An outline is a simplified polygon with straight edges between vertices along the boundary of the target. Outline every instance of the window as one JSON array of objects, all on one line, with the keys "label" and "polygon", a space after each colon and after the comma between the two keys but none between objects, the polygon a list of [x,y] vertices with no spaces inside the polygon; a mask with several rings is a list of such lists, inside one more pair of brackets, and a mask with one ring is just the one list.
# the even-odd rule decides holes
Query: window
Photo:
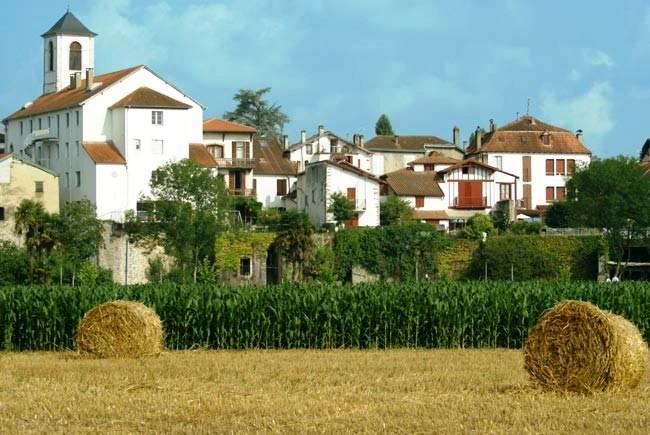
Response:
[{"label": "window", "polygon": [[36,181],[35,184],[35,192],[38,193],[43,193],[44,191],[44,182],[42,181]]},{"label": "window", "polygon": [[542,143],[545,145],[550,145],[550,135],[548,132],[544,132],[542,135]]},{"label": "window", "polygon": [[415,206],[416,208],[420,208],[424,207],[424,196],[415,196]]},{"label": "window", "polygon": [[57,114],[57,120],[56,124],[57,128],[57,135],[58,135],[60,128],[60,114]]},{"label": "window", "polygon": [[81,185],[81,175],[80,171],[76,171],[75,174],[75,183],[76,187],[80,187]]},{"label": "window", "polygon": [[57,143],[55,147],[56,151],[56,159],[58,160],[60,157],[59,144]]},{"label": "window", "polygon": [[312,145],[311,143],[306,145],[306,153],[308,154],[312,154]]},{"label": "window", "polygon": [[500,200],[510,200],[511,198],[511,185],[506,183],[501,183],[499,184],[500,194]]},{"label": "window", "polygon": [[0,207],[0,221],[4,221],[5,219],[5,211],[4,207]]},{"label": "window", "polygon": [[546,202],[551,202],[555,199],[554,196],[554,187],[546,187]]},{"label": "window", "polygon": [[51,128],[51,116],[48,116],[47,119],[48,129]]},{"label": "window", "polygon": [[152,111],[152,124],[155,125],[163,125],[163,112],[161,111]]},{"label": "window", "polygon": [[70,44],[69,61],[69,69],[76,71],[81,71],[81,61],[82,49],[81,44],[75,41]]},{"label": "window", "polygon": [[469,167],[465,166],[466,167],[462,167],[462,174],[469,174]]},{"label": "window", "polygon": [[502,170],[503,169],[502,156],[495,156],[495,166],[500,170]]},{"label": "window", "polygon": [[69,174],[67,171],[65,174],[65,187],[68,188],[70,187],[70,179]]},{"label": "window", "polygon": [[163,154],[163,149],[164,147],[163,140],[158,140],[154,139],[153,141],[152,139],[152,154],[159,155]]},{"label": "window", "polygon": [[287,180],[285,179],[278,179],[277,182],[277,194],[278,196],[287,194]]},{"label": "window", "polygon": [[49,40],[48,49],[48,54],[49,62],[48,60],[49,67],[49,71],[53,71],[54,69],[54,49],[53,42]]},{"label": "window", "polygon": [[75,113],[76,121],[76,125],[79,126],[80,124],[80,112],[77,110]]},{"label": "window", "polygon": [[69,148],[69,144],[67,141],[65,144],[65,157],[68,158],[70,157]]},{"label": "window", "polygon": [[33,131],[33,120],[30,119],[29,121],[30,127],[30,133],[34,132]]},{"label": "window", "polygon": [[207,148],[209,153],[215,158],[223,158],[224,153],[223,149],[224,150],[223,146],[219,145],[209,145]]},{"label": "window", "polygon": [[250,277],[251,275],[251,259],[248,257],[241,257],[240,260],[240,268],[239,272],[240,276],[245,277]]},{"label": "window", "polygon": [[557,160],[556,163],[556,171],[557,175],[566,175],[565,166],[565,161],[563,160]]},{"label": "window", "polygon": [[571,176],[572,174],[573,176],[573,172],[575,165],[575,160],[573,159],[568,159],[567,162],[567,175]]},{"label": "window", "polygon": [[140,150],[141,148],[141,140],[139,139],[134,139],[133,141],[134,147],[136,150]]},{"label": "window", "polygon": [[42,118],[38,118],[38,129],[41,130],[42,128]]},{"label": "window", "polygon": [[435,165],[434,164],[426,163],[428,164],[424,164],[424,170],[427,171],[433,171],[435,169]]},{"label": "window", "polygon": [[565,198],[566,188],[564,187],[556,187],[556,200],[560,201],[561,200]]},{"label": "window", "polygon": [[76,156],[79,156],[80,154],[80,143],[81,142],[77,141],[75,143],[76,152]]},{"label": "window", "polygon": [[336,139],[331,139],[330,142],[330,153],[337,153],[338,151],[338,140]]},{"label": "window", "polygon": [[554,175],[554,160],[552,159],[546,159],[546,175]]},{"label": "window", "polygon": [[233,155],[232,158],[240,159],[244,159],[248,158],[249,150],[249,143],[241,141],[233,141],[232,144],[232,151]]},{"label": "window", "polygon": [[24,133],[23,125],[23,121],[20,121],[20,134],[23,135]]},{"label": "window", "polygon": [[70,113],[68,113],[70,112],[66,113],[66,127],[69,128],[70,126]]}]

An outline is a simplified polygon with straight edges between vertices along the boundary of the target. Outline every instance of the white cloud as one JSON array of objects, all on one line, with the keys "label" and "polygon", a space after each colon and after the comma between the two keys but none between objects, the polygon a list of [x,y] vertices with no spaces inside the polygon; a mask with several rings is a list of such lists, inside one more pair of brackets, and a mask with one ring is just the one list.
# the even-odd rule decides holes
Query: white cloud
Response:
[{"label": "white cloud", "polygon": [[582,52],[583,60],[588,64],[594,66],[602,66],[608,68],[614,67],[614,62],[612,58],[606,53],[602,51],[598,50],[584,49]]},{"label": "white cloud", "polygon": [[230,5],[211,0],[183,5],[162,0],[145,7],[132,0],[100,0],[92,3],[88,19],[89,27],[98,33],[96,53],[97,63],[107,70],[121,68],[138,64],[148,64],[155,69],[178,69],[181,65],[190,77],[204,84],[216,84],[235,87],[250,87],[267,85],[271,79],[293,87],[300,86],[302,80],[298,71],[287,68],[288,60],[301,36],[301,27],[296,24],[297,15],[288,13],[284,8],[269,8],[263,0],[243,0]]},{"label": "white cloud", "polygon": [[544,118],[555,124],[572,129],[584,129],[586,139],[592,139],[597,142],[600,138],[614,128],[615,123],[612,117],[612,108],[611,99],[613,90],[609,82],[595,82],[587,92],[572,98],[559,98],[553,93],[548,93],[542,96],[541,110]]}]

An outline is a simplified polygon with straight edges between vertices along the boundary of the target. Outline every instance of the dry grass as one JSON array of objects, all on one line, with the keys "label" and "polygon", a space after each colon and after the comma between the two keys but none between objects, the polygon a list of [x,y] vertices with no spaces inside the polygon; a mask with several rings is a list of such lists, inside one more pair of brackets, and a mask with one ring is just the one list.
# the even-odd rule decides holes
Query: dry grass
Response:
[{"label": "dry grass", "polygon": [[0,353],[0,430],[4,433],[202,433],[242,432],[325,433],[363,432],[417,433],[647,433],[650,423],[650,380],[647,373],[637,389],[627,393],[601,393],[588,396],[544,392],[529,388],[521,351],[495,350],[413,350],[359,351],[342,350],[338,351],[197,351],[164,353],[158,358],[139,360],[97,360],[80,358],[71,353]]}]

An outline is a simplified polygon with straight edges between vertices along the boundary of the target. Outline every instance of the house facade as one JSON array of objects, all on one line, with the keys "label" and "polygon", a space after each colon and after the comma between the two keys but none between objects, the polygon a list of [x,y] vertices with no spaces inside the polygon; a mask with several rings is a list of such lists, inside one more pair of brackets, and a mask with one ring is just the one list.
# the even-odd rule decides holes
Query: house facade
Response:
[{"label": "house facade", "polygon": [[283,154],[283,146],[276,137],[255,137],[253,143],[255,160],[254,175],[254,184],[257,200],[266,208],[282,208],[287,209],[296,207],[296,201],[290,197],[290,192],[295,192],[298,170],[298,163],[285,158]]},{"label": "house facade", "polygon": [[383,170],[381,173],[374,172],[379,175],[399,170],[407,167],[408,163],[414,160],[424,156],[433,151],[451,158],[461,160],[465,157],[463,151],[460,147],[460,131],[458,127],[454,127],[453,132],[453,138],[452,142],[430,135],[419,136],[411,135],[383,135],[377,136],[368,141],[365,146],[368,150],[381,159]]},{"label": "house facade", "polygon": [[47,213],[59,213],[59,184],[57,174],[47,169],[37,165],[31,161],[10,153],[8,154],[0,154],[0,240],[9,240],[19,245],[23,240],[14,233],[15,222],[14,215],[16,209],[24,199],[29,199],[41,203]]},{"label": "house facade", "polygon": [[379,225],[380,180],[372,174],[357,167],[342,158],[341,160],[322,160],[307,164],[305,171],[298,174],[296,193],[298,209],[303,210],[309,215],[316,228],[320,228],[324,223],[335,224],[333,216],[327,210],[331,203],[331,195],[336,192],[344,194],[354,206],[354,217],[345,224],[349,227],[362,226],[374,227]]},{"label": "house facade", "polygon": [[203,142],[208,152],[214,159],[217,174],[222,175],[230,194],[234,196],[255,196],[254,181],[253,177],[255,164],[253,145],[253,139],[256,129],[249,126],[217,118],[211,118],[203,121]]},{"label": "house facade", "polygon": [[141,197],[150,195],[149,184],[151,172],[164,163],[189,157],[189,143],[201,143],[203,106],[148,68],[142,65],[99,75],[94,74],[94,39],[96,35],[79,22],[72,13],[68,12],[43,36],[44,42],[43,94],[4,119],[7,146],[22,157],[49,169],[59,176],[60,201],[89,200],[94,204],[99,219],[121,221],[126,210],[136,210]]},{"label": "house facade", "polygon": [[568,130],[552,125],[530,116],[523,116],[499,128],[491,120],[489,132],[483,133],[477,129],[476,136],[476,143],[471,145],[466,151],[469,157],[516,175],[518,179],[516,195],[517,205],[522,213],[535,214],[552,202],[564,198],[566,191],[566,181],[572,176],[574,168],[588,165],[591,159],[591,151],[581,142],[582,130],[574,134]]}]

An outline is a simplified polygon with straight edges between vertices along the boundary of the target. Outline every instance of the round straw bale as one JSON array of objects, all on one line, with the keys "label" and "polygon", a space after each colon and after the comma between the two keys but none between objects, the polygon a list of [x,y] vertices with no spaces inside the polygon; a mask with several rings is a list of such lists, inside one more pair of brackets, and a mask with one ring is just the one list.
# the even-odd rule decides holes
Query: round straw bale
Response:
[{"label": "round straw bale", "polygon": [[524,365],[532,380],[545,389],[570,391],[586,393],[596,391],[617,391],[635,388],[639,383],[648,364],[648,347],[638,329],[625,318],[603,310],[588,302],[568,300],[559,303],[543,313],[529,335],[524,350]]},{"label": "round straw bale", "polygon": [[119,357],[129,357],[133,358],[160,355],[163,347],[163,333],[162,326],[159,316],[151,309],[139,302],[116,300],[99,305],[86,312],[78,327],[75,339],[77,347],[81,354],[86,354],[100,358]]}]

